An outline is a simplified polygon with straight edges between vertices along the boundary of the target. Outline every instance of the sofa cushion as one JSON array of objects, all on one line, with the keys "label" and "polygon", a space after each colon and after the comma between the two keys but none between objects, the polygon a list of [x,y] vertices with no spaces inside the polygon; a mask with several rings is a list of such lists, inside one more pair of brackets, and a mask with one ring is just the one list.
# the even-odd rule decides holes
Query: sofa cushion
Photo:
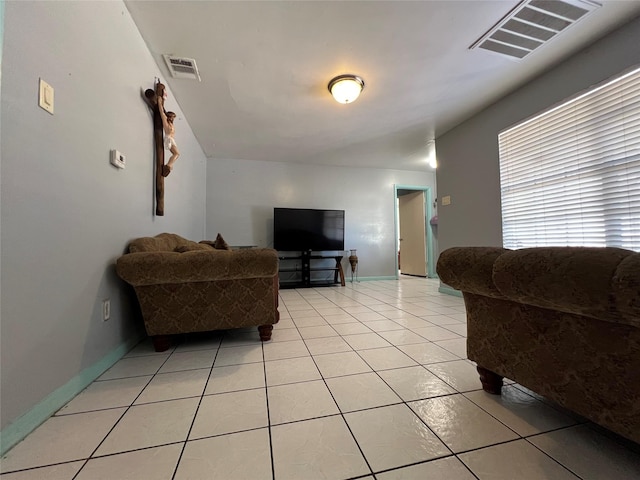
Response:
[{"label": "sofa cushion", "polygon": [[190,243],[194,243],[176,234],[168,233],[161,233],[154,237],[144,237],[138,238],[130,242],[129,247],[129,253],[145,252],[174,251],[175,248],[181,245],[185,245]]},{"label": "sofa cushion", "polygon": [[199,243],[191,242],[188,244],[180,245],[174,248],[174,252],[183,253],[193,251],[197,251],[201,250],[210,251],[212,248],[212,246]]}]

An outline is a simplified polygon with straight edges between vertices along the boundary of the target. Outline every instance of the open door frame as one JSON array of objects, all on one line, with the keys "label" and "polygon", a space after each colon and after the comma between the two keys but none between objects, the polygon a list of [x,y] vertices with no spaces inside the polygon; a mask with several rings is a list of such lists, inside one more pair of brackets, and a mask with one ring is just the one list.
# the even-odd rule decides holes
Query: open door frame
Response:
[{"label": "open door frame", "polygon": [[398,194],[398,190],[406,190],[423,191],[425,194],[425,215],[424,223],[426,243],[427,273],[427,278],[437,278],[434,265],[434,243],[432,227],[429,221],[433,214],[431,187],[400,185],[394,184],[394,195],[393,202],[394,208],[394,233],[395,241],[394,246],[395,250],[394,254],[395,262],[396,279],[400,278],[398,263],[398,249],[399,239],[398,235],[399,221],[399,214],[397,202]]}]

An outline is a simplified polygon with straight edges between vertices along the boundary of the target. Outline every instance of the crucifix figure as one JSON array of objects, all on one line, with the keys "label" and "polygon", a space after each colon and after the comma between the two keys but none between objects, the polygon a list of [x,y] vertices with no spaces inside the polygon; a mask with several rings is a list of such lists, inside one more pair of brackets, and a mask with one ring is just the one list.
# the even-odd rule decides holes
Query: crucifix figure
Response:
[{"label": "crucifix figure", "polygon": [[164,102],[166,94],[166,90],[164,90],[164,94],[162,96],[158,96],[157,100],[158,110],[161,116],[164,133],[164,148],[170,151],[172,155],[167,163],[162,168],[162,176],[165,177],[169,175],[173,168],[173,166],[180,154],[174,137],[175,131],[174,121],[176,116],[175,112],[169,111],[165,113]]}]

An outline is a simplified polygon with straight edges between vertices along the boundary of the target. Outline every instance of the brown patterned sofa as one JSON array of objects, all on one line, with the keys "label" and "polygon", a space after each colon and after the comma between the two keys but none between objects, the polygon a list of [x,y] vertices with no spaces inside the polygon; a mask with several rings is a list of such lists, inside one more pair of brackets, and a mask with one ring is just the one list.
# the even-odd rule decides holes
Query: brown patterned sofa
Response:
[{"label": "brown patterned sofa", "polygon": [[279,320],[278,305],[278,256],[275,250],[263,248],[228,250],[214,248],[214,242],[196,243],[175,234],[163,233],[156,236],[135,239],[129,245],[129,252],[116,260],[116,271],[120,277],[133,286],[140,305],[147,334],[152,337],[156,351],[166,350],[170,345],[169,335],[185,333],[258,326],[261,341],[270,340],[273,326]]},{"label": "brown patterned sofa", "polygon": [[469,359],[476,362],[483,387],[487,392],[499,394],[503,377],[509,378],[563,406],[633,441],[640,443],[640,254],[618,248],[544,247],[516,250],[488,247],[455,247],[442,252],[437,263],[437,271],[442,282],[462,292],[467,313],[468,331],[467,351]]}]

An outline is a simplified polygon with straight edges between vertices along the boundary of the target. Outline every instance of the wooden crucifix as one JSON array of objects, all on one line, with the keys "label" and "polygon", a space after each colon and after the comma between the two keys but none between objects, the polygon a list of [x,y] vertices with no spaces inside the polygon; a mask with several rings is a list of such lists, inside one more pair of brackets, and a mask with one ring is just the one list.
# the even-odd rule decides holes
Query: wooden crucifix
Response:
[{"label": "wooden crucifix", "polygon": [[[158,81],[155,85],[155,90],[151,89],[147,89],[144,93],[144,97],[146,102],[153,112],[153,121],[155,152],[155,173],[156,207],[156,215],[160,216],[164,216],[164,179],[172,170],[173,164],[179,155],[174,137],[174,130],[173,121],[175,118],[175,113],[171,112],[166,112],[164,108],[165,86]],[[164,152],[165,148],[169,149],[172,155],[168,163],[164,164]]]}]

